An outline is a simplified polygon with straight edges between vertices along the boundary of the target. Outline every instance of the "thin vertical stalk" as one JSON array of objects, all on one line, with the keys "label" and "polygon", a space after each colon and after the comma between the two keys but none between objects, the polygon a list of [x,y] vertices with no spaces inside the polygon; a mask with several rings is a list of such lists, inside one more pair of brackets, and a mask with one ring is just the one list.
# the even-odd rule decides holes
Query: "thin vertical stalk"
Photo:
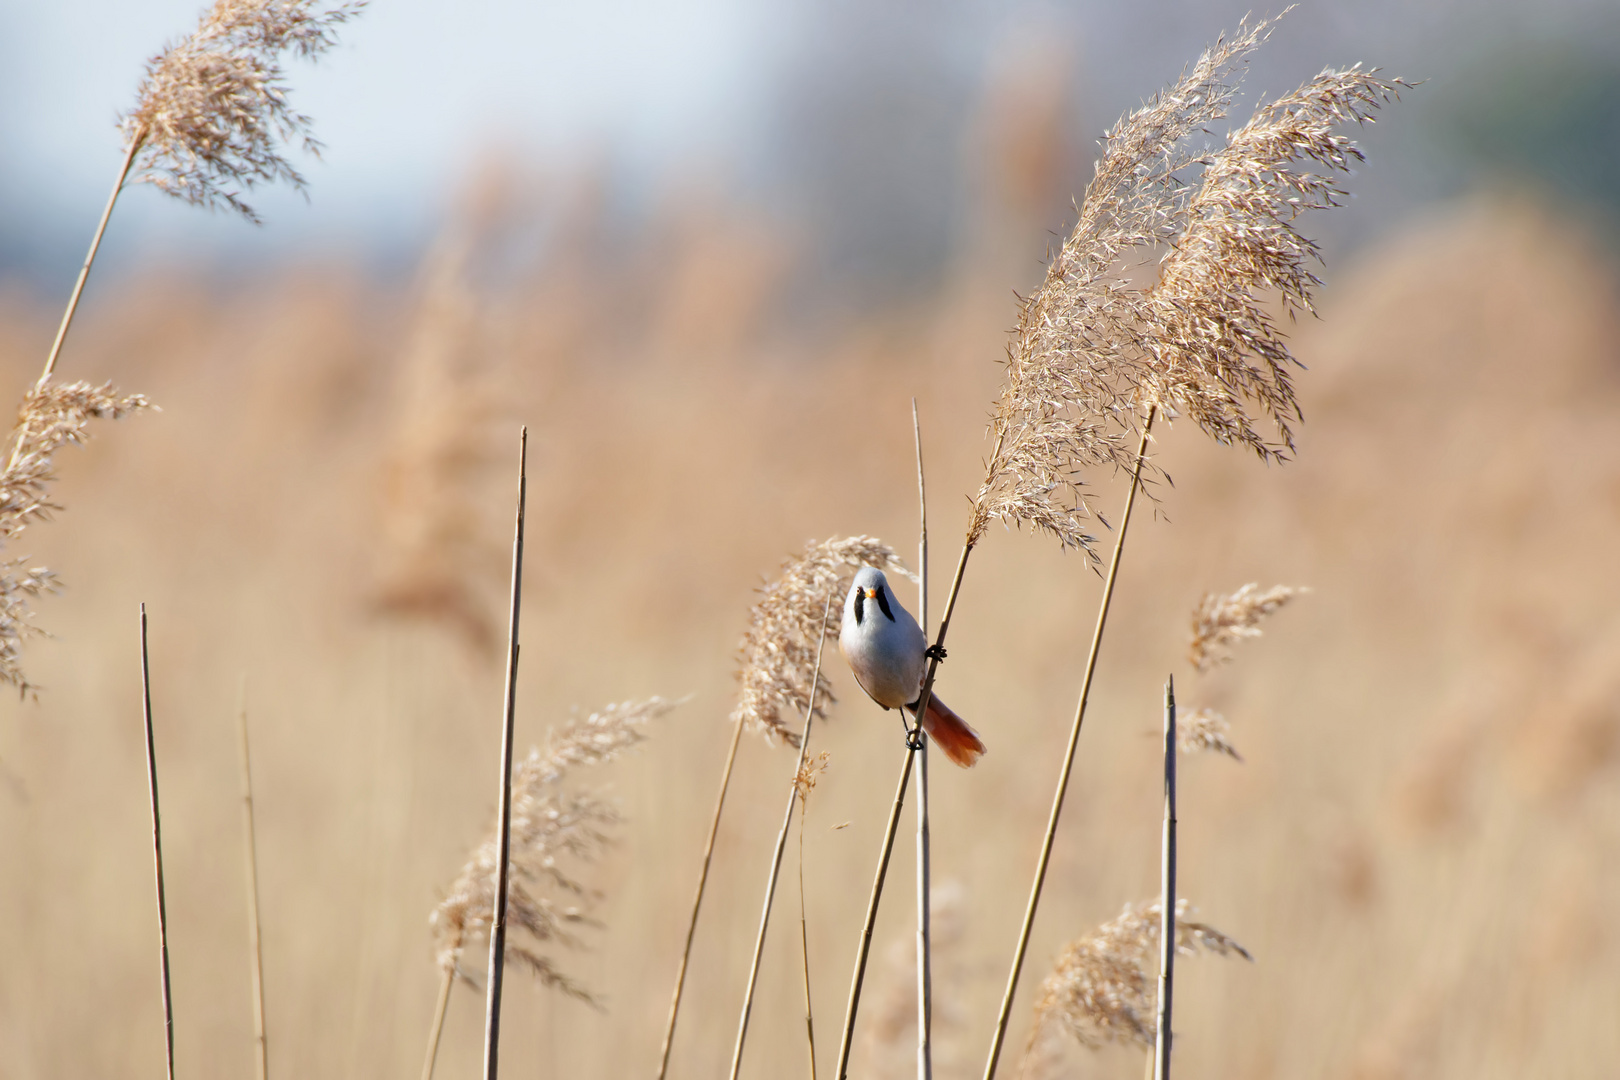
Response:
[{"label": "thin vertical stalk", "polygon": [[519,652],[519,632],[526,495],[526,455],[527,429],[525,425],[520,434],[520,464],[512,563],[508,653],[507,659],[499,790],[498,850],[493,914],[490,932],[484,1056],[484,1080],[496,1080],[498,1073],[498,1050],[508,898],[511,814],[511,783],[516,683]]},{"label": "thin vertical stalk", "polygon": [[[926,735],[919,730],[916,739],[919,745],[916,755],[917,789],[917,997],[918,1013],[917,1080],[932,1080],[931,1039],[931,850],[928,774],[928,749]],[[912,398],[912,411],[917,464],[919,499],[919,620],[926,640],[929,627],[928,594],[928,544],[925,475],[917,403]]]},{"label": "thin vertical stalk", "polygon": [[912,769],[914,752],[908,745],[888,822],[861,935],[846,1011],[845,1023],[841,1040],[837,1073],[838,1080],[846,1080],[853,1032],[861,995],[874,925],[883,889],[889,859]]},{"label": "thin vertical stalk", "polygon": [[422,1074],[422,1080],[432,1080],[443,1026],[447,1011],[448,1002],[455,979],[455,968],[453,964],[444,970],[437,998]]},{"label": "thin vertical stalk", "polygon": [[992,1080],[995,1074],[1045,877],[1081,730],[1132,511],[1139,487],[1151,429],[1158,410],[1156,406],[1149,409],[1142,431],[1128,493],[1107,575],[1086,665],[1079,699],[1056,789],[1033,881],[985,1069],[984,1080]]},{"label": "thin vertical stalk", "polygon": [[800,904],[801,956],[804,994],[805,998],[808,1059],[810,1080],[817,1080],[812,996],[809,966],[806,907],[804,884],[804,840],[808,809],[808,791],[802,789],[799,793],[801,801],[801,810],[799,827],[798,878]]},{"label": "thin vertical stalk", "polygon": [[87,281],[92,266],[118,197],[123,188],[136,157],[145,140],[145,131],[137,131],[132,136],[117,179],[99,222],[86,257],[82,265],[62,320],[42,372],[35,386],[42,385],[51,377]]},{"label": "thin vertical stalk", "polygon": [[664,1035],[657,1078],[665,1080],[670,1058],[674,1033],[696,929],[724,804],[743,729],[743,719],[740,714],[736,720],[724,766],[710,826],[704,849],[685,942],[679,965]]},{"label": "thin vertical stalk", "polygon": [[1162,876],[1160,942],[1160,961],[1155,1056],[1156,1065],[1155,1080],[1171,1080],[1173,969],[1177,945],[1176,914],[1177,823],[1176,812],[1177,720],[1172,675],[1166,681],[1164,711],[1164,807],[1161,872]]},{"label": "thin vertical stalk", "polygon": [[[762,912],[750,969],[729,1076],[733,1080],[738,1077],[770,913],[798,790],[796,783],[790,787],[788,803],[777,839],[762,908]],[[818,650],[804,724],[800,736],[800,752],[794,772],[795,781],[805,765],[814,714],[816,693],[825,641],[825,629],[833,594],[829,590],[818,640]]]},{"label": "thin vertical stalk", "polygon": [[261,932],[254,815],[247,716],[247,680],[245,674],[241,681],[238,716],[240,769],[243,799],[243,820],[250,951],[250,965],[254,1022],[257,1075],[258,1080],[267,1080],[268,1075]]},{"label": "thin vertical stalk", "polygon": [[172,1080],[174,1075],[174,1052],[173,1021],[163,864],[161,844],[161,823],[152,716],[148,648],[148,631],[146,607],[143,602],[140,606],[140,631],[143,714],[146,742],[146,755],[152,824],[160,955],[160,980],[165,1024],[166,1076]]}]

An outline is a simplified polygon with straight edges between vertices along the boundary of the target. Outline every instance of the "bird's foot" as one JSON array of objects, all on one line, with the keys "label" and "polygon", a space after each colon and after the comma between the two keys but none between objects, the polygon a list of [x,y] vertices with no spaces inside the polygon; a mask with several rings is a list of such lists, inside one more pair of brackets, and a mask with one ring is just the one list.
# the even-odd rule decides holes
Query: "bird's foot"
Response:
[{"label": "bird's foot", "polygon": [[916,726],[908,728],[905,743],[909,750],[914,751],[918,751],[924,749],[924,735],[920,724]]},{"label": "bird's foot", "polygon": [[925,658],[934,660],[937,662],[945,660],[947,655],[945,648],[942,645],[936,644],[927,648],[924,654]]}]

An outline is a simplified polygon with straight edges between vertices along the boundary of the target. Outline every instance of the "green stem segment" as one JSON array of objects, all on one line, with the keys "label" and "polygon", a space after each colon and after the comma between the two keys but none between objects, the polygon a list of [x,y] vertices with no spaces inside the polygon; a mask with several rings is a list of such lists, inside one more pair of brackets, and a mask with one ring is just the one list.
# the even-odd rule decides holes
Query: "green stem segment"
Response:
[{"label": "green stem segment", "polygon": [[1150,408],[1142,430],[1128,494],[1106,580],[1084,674],[1080,695],[1056,789],[1033,881],[985,1069],[984,1080],[993,1080],[1004,1041],[1014,998],[1044,882],[1073,764],[1119,567],[1123,547],[1140,482],[1152,426],[1157,414],[1157,406]]}]

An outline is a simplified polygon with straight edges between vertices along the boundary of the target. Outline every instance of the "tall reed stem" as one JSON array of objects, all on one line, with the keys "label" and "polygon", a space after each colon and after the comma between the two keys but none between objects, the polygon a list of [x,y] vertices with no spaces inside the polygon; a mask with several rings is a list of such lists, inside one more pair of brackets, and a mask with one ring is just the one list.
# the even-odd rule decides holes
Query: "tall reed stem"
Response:
[{"label": "tall reed stem", "polygon": [[254,812],[251,775],[246,693],[247,682],[245,674],[241,681],[238,716],[241,782],[243,795],[243,823],[245,847],[245,868],[248,904],[250,955],[257,1075],[258,1080],[267,1080],[268,1073],[261,934]]},{"label": "tall reed stem", "polygon": [[740,714],[735,723],[721,778],[710,827],[705,845],[685,942],[679,965],[662,1045],[660,1063],[657,1075],[658,1080],[665,1080],[670,1058],[674,1033],[696,929],[724,804],[744,725],[743,718]]},{"label": "tall reed stem", "polygon": [[[770,913],[798,790],[796,783],[790,787],[788,803],[777,839],[762,908],[762,912],[750,969],[729,1076],[733,1080],[738,1077]],[[825,638],[825,629],[832,597],[829,591],[818,638],[818,650],[804,724],[800,736],[800,751],[794,774],[795,782],[806,762]]]},{"label": "tall reed stem", "polygon": [[498,1050],[508,898],[511,815],[511,781],[517,669],[519,652],[519,632],[526,495],[526,455],[527,429],[525,425],[520,434],[520,464],[512,563],[508,653],[507,659],[499,790],[498,848],[494,903],[490,934],[484,1056],[484,1080],[496,1080],[498,1073]]},{"label": "tall reed stem", "polygon": [[137,131],[132,136],[116,182],[106,204],[72,292],[66,309],[42,372],[35,386],[43,385],[52,375],[113,210],[137,155],[145,140],[145,131]]},{"label": "tall reed stem", "polygon": [[1160,961],[1155,1056],[1156,1065],[1155,1080],[1170,1080],[1171,1073],[1173,972],[1177,941],[1176,918],[1177,820],[1176,816],[1177,720],[1172,675],[1166,681],[1164,711],[1164,807],[1161,872],[1162,876],[1160,944]]},{"label": "tall reed stem", "polygon": [[455,968],[453,964],[443,971],[423,1067],[422,1080],[432,1080],[436,1063],[436,1059],[450,995],[455,979]]},{"label": "tall reed stem", "polygon": [[165,1023],[166,1076],[172,1080],[174,1075],[174,1052],[173,1021],[162,850],[158,784],[152,717],[148,647],[148,629],[146,608],[144,602],[140,606],[140,631],[143,714],[146,742],[146,758],[151,809],[160,956],[160,981]]},{"label": "tall reed stem", "polygon": [[[932,1080],[931,1041],[931,869],[927,737],[919,730],[916,741],[920,744],[916,756],[917,786],[917,992],[918,1015],[917,1080]],[[928,593],[928,544],[925,477],[917,403],[913,397],[912,410],[917,464],[919,499],[919,621],[926,639],[929,626]]]},{"label": "tall reed stem", "polygon": [[990,1080],[994,1077],[1005,1037],[1016,989],[1049,863],[1056,830],[1062,809],[1091,687],[1132,511],[1139,487],[1152,425],[1157,414],[1157,407],[1151,407],[1143,426],[1128,493],[1107,575],[1086,665],[1079,699],[1056,789],[1033,881],[985,1069],[984,1080]]},{"label": "tall reed stem", "polygon": [[808,790],[800,790],[801,808],[799,829],[798,878],[800,904],[801,958],[805,1002],[809,1076],[811,1080],[817,1080],[813,1010],[807,934],[807,921],[804,882],[804,839],[807,822],[808,806]]}]

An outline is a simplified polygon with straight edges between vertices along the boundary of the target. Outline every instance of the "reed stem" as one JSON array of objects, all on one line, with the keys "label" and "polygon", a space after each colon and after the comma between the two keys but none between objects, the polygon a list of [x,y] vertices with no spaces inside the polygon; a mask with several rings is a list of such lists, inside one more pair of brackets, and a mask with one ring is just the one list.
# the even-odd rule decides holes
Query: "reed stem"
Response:
[{"label": "reed stem", "polygon": [[246,692],[247,682],[245,674],[241,681],[238,716],[240,767],[243,798],[243,820],[250,948],[250,960],[257,1074],[258,1080],[267,1080],[268,1075],[261,932],[253,797],[252,790]]},{"label": "reed stem", "polygon": [[148,629],[146,608],[144,602],[140,606],[140,631],[143,714],[146,742],[146,756],[151,811],[160,953],[160,979],[165,1025],[166,1076],[172,1080],[174,1075],[174,1041],[165,891],[161,842],[161,824],[151,702],[148,648]]},{"label": "reed stem", "polygon": [[985,1069],[984,1080],[992,1080],[995,1074],[1045,877],[1081,730],[1132,511],[1138,490],[1151,430],[1157,411],[1156,406],[1149,408],[1131,477],[1131,482],[1106,580],[1086,665],[1079,699],[1056,789],[1033,881]]},{"label": "reed stem", "polygon": [[658,1080],[665,1080],[670,1058],[674,1033],[696,929],[724,804],[744,725],[743,718],[740,714],[736,720],[724,766],[710,826],[704,849],[685,942],[679,965],[662,1045],[660,1063],[657,1075]]},{"label": "reed stem", "polygon": [[507,659],[499,790],[498,848],[494,904],[490,933],[484,1060],[484,1080],[496,1080],[498,1073],[498,1051],[508,899],[511,817],[511,783],[516,683],[519,652],[519,632],[526,495],[526,455],[527,429],[525,425],[520,434],[520,463],[512,562],[508,652]]},{"label": "reed stem", "polygon": [[846,1080],[854,1027],[859,1006],[874,925],[883,889],[888,864],[912,769],[914,752],[908,746],[890,815],[888,821],[861,935],[849,996],[840,1047],[837,1075],[838,1080]]},{"label": "reed stem", "polygon": [[436,1059],[450,995],[455,979],[455,968],[453,964],[443,971],[435,1008],[422,1074],[422,1080],[432,1080]]},{"label": "reed stem", "polygon": [[[917,1080],[932,1080],[931,1037],[931,849],[928,773],[928,749],[926,735],[919,731],[916,741],[920,744],[916,754],[917,790],[917,993],[918,1015]],[[918,475],[920,534],[919,543],[919,621],[926,639],[929,626],[928,593],[928,543],[925,476],[917,403],[912,398],[912,411]]]},{"label": "reed stem", "polygon": [[1177,940],[1176,921],[1177,820],[1176,816],[1177,720],[1172,675],[1166,681],[1164,711],[1164,807],[1161,872],[1162,876],[1160,942],[1160,962],[1155,1054],[1156,1068],[1154,1080],[1170,1080],[1171,1075],[1173,974]]},{"label": "reed stem", "polygon": [[806,906],[804,884],[804,840],[808,810],[808,790],[800,790],[801,808],[799,831],[798,877],[800,905],[801,953],[803,984],[806,1012],[808,1059],[810,1080],[817,1080],[813,1018],[813,1009],[808,950]]},{"label": "reed stem", "polygon": [[737,1080],[739,1073],[751,1010],[776,884],[791,822],[794,805],[798,797],[797,778],[805,765],[814,714],[816,693],[825,641],[825,629],[830,610],[832,595],[829,591],[818,638],[818,648],[804,724],[799,738],[800,752],[794,772],[795,784],[790,786],[789,799],[777,840],[768,880],[745,996],[739,1020],[739,1026],[729,1075],[731,1080]]},{"label": "reed stem", "polygon": [[144,143],[146,135],[144,131],[138,131],[132,136],[116,182],[106,204],[72,292],[66,309],[45,364],[36,386],[42,386],[52,375],[88,278],[92,266],[118,197],[123,188],[136,157]]}]

